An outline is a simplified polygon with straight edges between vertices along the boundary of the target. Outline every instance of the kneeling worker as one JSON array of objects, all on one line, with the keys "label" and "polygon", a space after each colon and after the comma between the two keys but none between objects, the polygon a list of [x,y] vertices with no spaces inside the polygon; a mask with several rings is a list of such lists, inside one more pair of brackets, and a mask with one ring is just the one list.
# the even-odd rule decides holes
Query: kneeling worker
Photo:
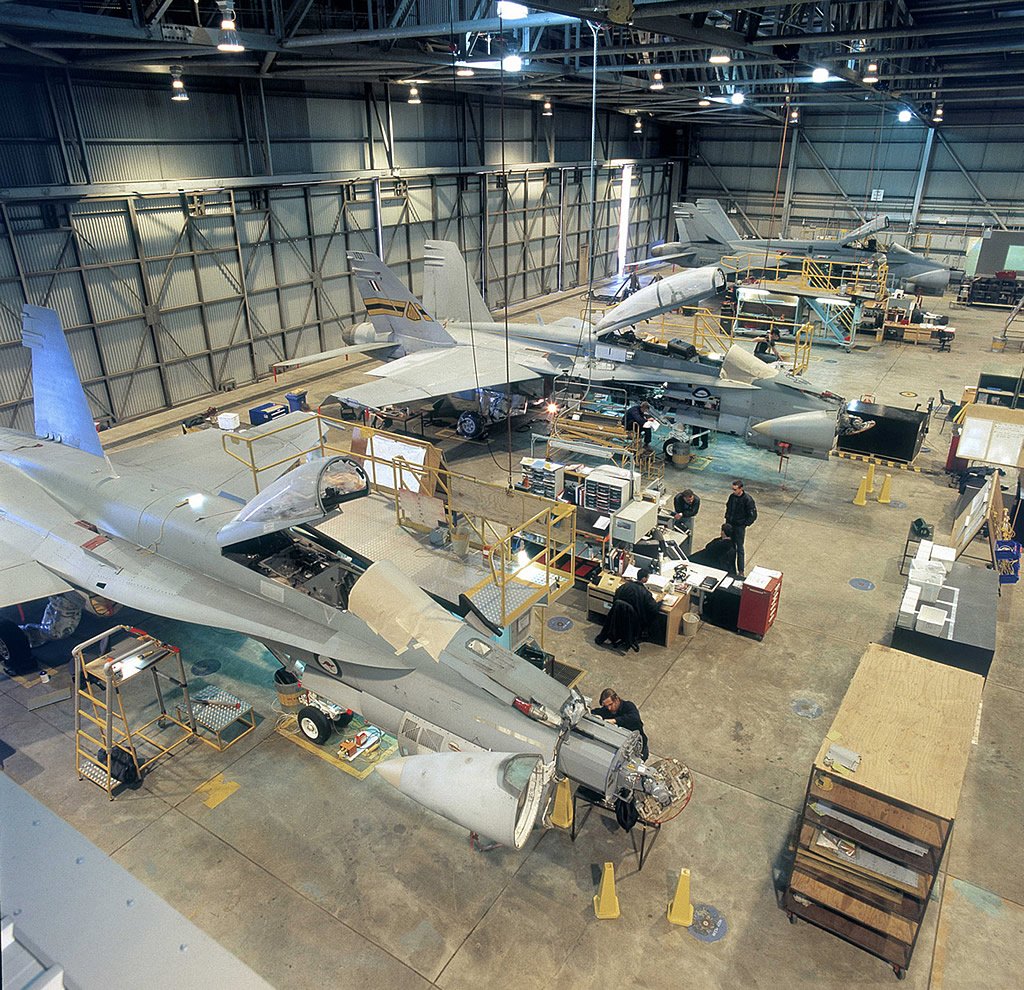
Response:
[{"label": "kneeling worker", "polygon": [[720,537],[711,541],[698,553],[691,555],[690,560],[695,563],[725,571],[731,575],[736,573],[736,547],[733,528],[729,523],[723,523]]},{"label": "kneeling worker", "polygon": [[592,709],[591,713],[607,720],[614,721],[616,725],[625,729],[639,732],[642,740],[642,758],[647,759],[649,755],[648,740],[644,731],[642,720],[638,708],[633,702],[620,699],[614,690],[607,688],[602,691],[599,699],[600,707]]}]

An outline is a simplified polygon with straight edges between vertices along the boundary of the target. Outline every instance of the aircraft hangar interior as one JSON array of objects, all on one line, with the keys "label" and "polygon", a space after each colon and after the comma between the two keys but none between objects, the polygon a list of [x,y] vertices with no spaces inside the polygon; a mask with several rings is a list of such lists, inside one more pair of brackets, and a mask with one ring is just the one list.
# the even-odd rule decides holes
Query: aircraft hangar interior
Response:
[{"label": "aircraft hangar interior", "polygon": [[1024,972],[1024,616],[1019,606],[1024,446],[1024,3],[987,0],[768,2],[401,0],[13,0],[0,9],[0,564],[0,899],[3,987],[144,988],[751,988],[1015,988]]}]

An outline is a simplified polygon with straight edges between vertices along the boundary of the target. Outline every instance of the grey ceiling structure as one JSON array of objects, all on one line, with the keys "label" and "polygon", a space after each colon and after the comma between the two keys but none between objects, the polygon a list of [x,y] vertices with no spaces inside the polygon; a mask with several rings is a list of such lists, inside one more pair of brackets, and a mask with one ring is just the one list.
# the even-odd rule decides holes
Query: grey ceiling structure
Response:
[{"label": "grey ceiling structure", "polygon": [[[782,120],[787,107],[829,111],[874,101],[908,108],[929,123],[941,104],[951,124],[982,107],[1013,110],[1024,104],[1024,3],[1001,0],[962,3],[957,0],[827,0],[815,3],[676,2],[667,0],[540,0],[523,19],[501,19],[492,0],[242,0],[232,5],[205,0],[62,0],[0,4],[0,64],[42,65],[94,72],[166,72],[179,63],[187,75],[412,83],[445,100],[454,88],[464,93],[493,91],[499,84],[508,99],[540,99],[590,105],[595,41],[597,50],[597,104],[605,110],[650,114],[663,121],[696,121],[728,114],[731,121]],[[233,7],[244,52],[227,54],[216,48],[224,9]],[[509,51],[522,55],[523,71],[514,74],[492,67]],[[815,84],[810,77],[814,67],[830,69],[829,81]],[[465,61],[475,70],[472,76],[455,76],[455,63]],[[870,63],[878,64],[878,82],[863,80]],[[712,50],[730,56],[728,64],[710,64]],[[737,90],[746,96],[742,107],[728,101]],[[651,90],[655,70],[664,88]]]}]

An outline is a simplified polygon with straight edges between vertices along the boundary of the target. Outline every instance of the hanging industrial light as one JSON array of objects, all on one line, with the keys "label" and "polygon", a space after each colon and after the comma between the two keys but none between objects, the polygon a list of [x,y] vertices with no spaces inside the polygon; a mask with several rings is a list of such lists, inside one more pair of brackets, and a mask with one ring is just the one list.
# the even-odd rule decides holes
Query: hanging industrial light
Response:
[{"label": "hanging industrial light", "polygon": [[716,48],[711,50],[708,60],[710,64],[720,65],[729,64],[731,61],[731,56],[728,51],[723,48]]},{"label": "hanging industrial light", "polygon": [[739,91],[734,91],[730,97],[730,102],[734,105],[738,106],[743,104],[745,100],[745,95]]},{"label": "hanging industrial light", "polygon": [[420,97],[418,88],[415,86],[411,86],[409,92],[407,102],[412,105],[418,105],[422,102]]},{"label": "hanging industrial light", "polygon": [[218,6],[221,11],[221,22],[217,47],[219,51],[229,53],[238,53],[246,51],[239,38],[236,27],[235,11],[232,4],[218,0]]},{"label": "hanging industrial light", "polygon": [[521,20],[525,18],[529,15],[529,11],[526,5],[513,2],[508,2],[508,0],[498,0],[496,7],[497,16],[501,19],[507,21]]},{"label": "hanging industrial light", "polygon": [[464,64],[457,64],[456,71],[456,76],[464,78],[469,78],[474,76],[475,74],[474,70],[469,66]]},{"label": "hanging industrial light", "polygon": [[862,78],[862,81],[867,84],[873,84],[879,82],[878,69],[878,64],[875,62],[870,62],[867,67],[865,74]]},{"label": "hanging industrial light", "polygon": [[796,108],[792,108],[789,115],[789,120],[792,122],[799,122],[800,111]]},{"label": "hanging industrial light", "polygon": [[182,76],[183,70],[181,65],[176,65],[171,67],[172,83],[172,101],[177,102],[189,102],[189,97]]},{"label": "hanging industrial light", "polygon": [[651,82],[649,88],[652,91],[662,91],[664,88],[662,73],[659,71],[655,71]]},{"label": "hanging industrial light", "polygon": [[903,107],[898,114],[898,120],[902,123],[908,123],[912,119],[913,115],[909,109]]},{"label": "hanging industrial light", "polygon": [[511,51],[503,57],[501,61],[502,70],[508,73],[517,73],[521,71],[523,66],[523,60],[519,52]]},{"label": "hanging industrial light", "polygon": [[542,116],[547,117],[552,117],[553,115],[552,105],[549,100],[545,100],[543,104]]},{"label": "hanging industrial light", "polygon": [[936,123],[941,123],[943,119],[944,111],[943,105],[940,102],[935,108],[932,119]]},{"label": "hanging industrial light", "polygon": [[640,134],[643,129],[643,123],[641,117],[637,116],[634,122],[634,134]]},{"label": "hanging industrial light", "polygon": [[812,82],[820,84],[828,81],[830,74],[829,69],[822,67],[815,67],[812,72],[811,76]]},{"label": "hanging industrial light", "polygon": [[711,106],[711,100],[703,96],[698,102],[698,107],[707,107]]}]

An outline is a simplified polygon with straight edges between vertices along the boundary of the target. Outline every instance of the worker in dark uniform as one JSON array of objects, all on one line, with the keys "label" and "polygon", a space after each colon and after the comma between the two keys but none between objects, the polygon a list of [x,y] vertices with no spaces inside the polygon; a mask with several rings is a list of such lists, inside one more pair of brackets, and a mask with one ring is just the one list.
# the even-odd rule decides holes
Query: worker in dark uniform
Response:
[{"label": "worker in dark uniform", "polygon": [[690,540],[692,544],[692,522],[700,510],[700,498],[690,489],[685,489],[677,494],[674,499],[673,528],[687,530],[690,534]]},{"label": "worker in dark uniform", "polygon": [[627,430],[642,434],[644,447],[649,448],[651,444],[652,430],[644,425],[649,421],[650,406],[648,402],[644,401],[629,408],[624,416],[624,424]]},{"label": "worker in dark uniform", "polygon": [[639,653],[639,643],[646,634],[649,624],[660,609],[646,585],[651,572],[645,569],[639,571],[635,580],[624,580],[614,594],[610,609],[600,633],[595,639],[596,645],[603,645],[610,641],[613,646],[623,645]]},{"label": "worker in dark uniform", "polygon": [[720,536],[711,541],[700,551],[690,556],[690,560],[695,563],[725,571],[730,574],[736,574],[736,545],[733,538],[733,527],[727,523],[723,523]]},{"label": "worker in dark uniform", "polygon": [[600,707],[592,709],[591,713],[609,721],[613,721],[618,726],[628,730],[640,732],[642,741],[642,758],[647,759],[649,755],[648,739],[644,731],[642,720],[638,708],[633,702],[620,699],[614,690],[607,688],[602,691],[599,699]]},{"label": "worker in dark uniform", "polygon": [[753,499],[744,489],[744,483],[740,478],[732,481],[732,492],[727,501],[725,512],[725,522],[731,524],[733,531],[733,540],[736,546],[737,572],[740,578],[745,577],[745,550],[744,545],[746,528],[756,522],[757,514],[756,504]]}]

